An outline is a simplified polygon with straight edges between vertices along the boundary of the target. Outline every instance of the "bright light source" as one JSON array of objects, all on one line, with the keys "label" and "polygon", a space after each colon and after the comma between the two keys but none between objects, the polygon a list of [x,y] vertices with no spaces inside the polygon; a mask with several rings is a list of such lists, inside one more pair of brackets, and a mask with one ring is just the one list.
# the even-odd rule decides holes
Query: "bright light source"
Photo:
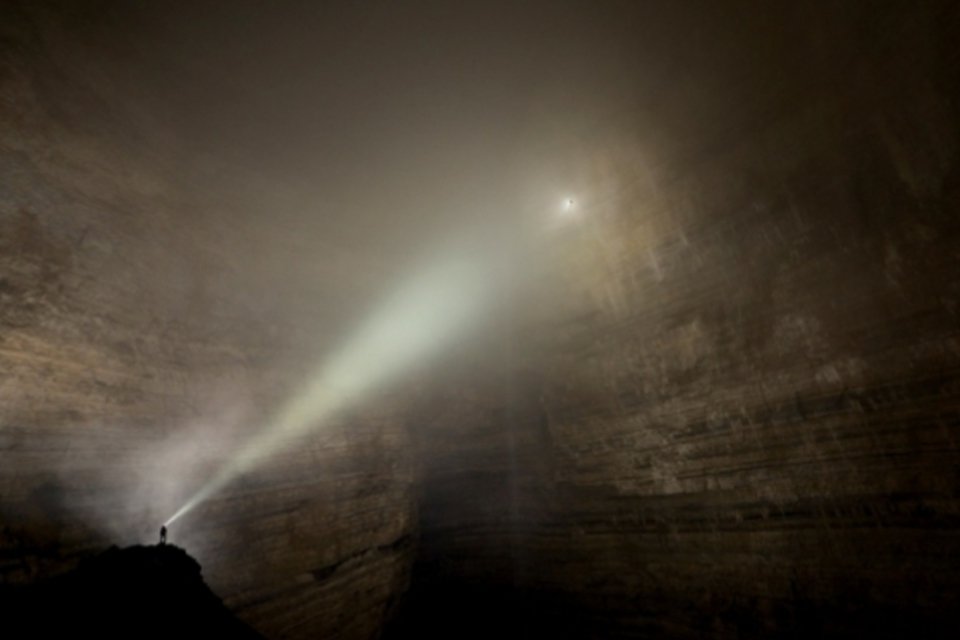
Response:
[{"label": "bright light source", "polygon": [[580,208],[577,202],[573,197],[566,196],[559,202],[559,207],[552,212],[550,216],[553,219],[547,223],[554,227],[566,227],[575,223],[580,216]]}]

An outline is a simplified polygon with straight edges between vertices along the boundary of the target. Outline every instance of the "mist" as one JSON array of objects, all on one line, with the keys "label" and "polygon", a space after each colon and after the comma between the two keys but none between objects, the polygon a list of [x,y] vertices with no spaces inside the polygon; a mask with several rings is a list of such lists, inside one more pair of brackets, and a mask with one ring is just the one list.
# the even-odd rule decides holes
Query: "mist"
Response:
[{"label": "mist", "polygon": [[42,582],[110,545],[155,544],[160,525],[169,524],[169,544],[187,550],[230,611],[268,637],[421,638],[472,630],[479,637],[784,637],[906,637],[957,624],[957,495],[958,257],[958,4],[949,0],[866,2],[532,0],[527,2],[369,1],[5,0],[0,15],[0,586]]},{"label": "mist", "polygon": [[[615,196],[599,177],[606,169],[596,149],[610,141],[610,126],[639,99],[634,28],[642,10],[625,3],[481,3],[454,8],[447,3],[152,3],[100,2],[28,9],[26,15],[54,45],[51,64],[58,70],[36,91],[66,91],[75,98],[61,105],[68,119],[111,124],[83,142],[88,161],[123,153],[134,159],[125,168],[142,185],[199,212],[193,226],[198,245],[206,234],[224,234],[233,247],[223,264],[155,253],[146,278],[130,285],[156,315],[178,315],[198,337],[230,333],[281,346],[270,367],[301,371],[305,381],[288,380],[257,411],[243,411],[219,398],[196,394],[195,420],[165,423],[164,436],[151,439],[130,456],[152,464],[133,473],[116,499],[156,524],[175,511],[170,506],[194,490],[207,497],[275,451],[283,440],[324,420],[347,399],[323,402],[332,387],[352,386],[350,405],[364,400],[360,391],[409,376],[458,343],[467,344],[509,298],[550,269],[546,256],[557,237],[595,204]],[[117,514],[83,514],[114,536],[146,529],[141,523],[117,523]],[[105,464],[103,474],[124,474],[129,465],[122,456]],[[249,403],[249,388],[227,388],[240,406]],[[417,280],[443,284],[435,301]],[[195,304],[212,293],[217,303]]]}]

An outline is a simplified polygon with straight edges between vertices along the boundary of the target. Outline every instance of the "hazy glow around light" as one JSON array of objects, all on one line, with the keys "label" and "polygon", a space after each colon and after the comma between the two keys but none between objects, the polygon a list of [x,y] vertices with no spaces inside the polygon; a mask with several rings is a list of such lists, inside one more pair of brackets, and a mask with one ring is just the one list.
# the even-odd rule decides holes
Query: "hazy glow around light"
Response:
[{"label": "hazy glow around light", "polygon": [[569,195],[565,195],[561,198],[558,198],[557,204],[549,210],[545,212],[546,216],[543,220],[546,226],[553,229],[565,228],[577,222],[581,218],[580,204],[576,199]]},{"label": "hazy glow around light", "polygon": [[214,476],[165,522],[168,526],[229,483],[240,474],[282,449],[294,439],[322,425],[325,420],[414,365],[430,357],[445,347],[478,317],[494,283],[492,269],[475,255],[460,256],[442,260],[406,283],[359,329],[350,341],[315,370],[297,394],[279,410],[266,428],[248,442],[218,470]]}]

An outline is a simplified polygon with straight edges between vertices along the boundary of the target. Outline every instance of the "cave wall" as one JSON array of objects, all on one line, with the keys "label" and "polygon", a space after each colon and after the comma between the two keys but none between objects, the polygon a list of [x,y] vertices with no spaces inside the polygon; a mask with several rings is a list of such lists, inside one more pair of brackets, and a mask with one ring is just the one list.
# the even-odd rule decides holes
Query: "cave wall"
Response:
[{"label": "cave wall", "polygon": [[[0,18],[0,583],[32,583],[71,569],[82,558],[114,544],[154,543],[160,525],[248,435],[262,428],[339,334],[335,309],[348,314],[353,294],[364,289],[364,274],[348,251],[316,241],[278,216],[259,216],[247,195],[197,187],[257,182],[249,176],[203,174],[118,79],[107,74],[109,58],[82,39],[92,16],[101,17],[102,5],[4,3]],[[200,560],[207,582],[237,615],[268,637],[372,637],[404,585],[410,565],[412,516],[410,460],[396,401],[383,397],[313,436],[303,437],[257,472],[241,479],[170,528],[170,540]]]},{"label": "cave wall", "polygon": [[[960,211],[958,15],[954,2],[722,4],[690,24],[687,41],[644,103],[622,119],[636,126],[626,142],[621,127],[583,169],[583,183],[608,185],[609,191],[583,197],[583,213],[544,252],[552,262],[491,349],[495,356],[462,366],[415,423],[423,468],[420,548],[404,631],[443,636],[457,620],[468,620],[479,637],[495,633],[537,638],[546,627],[557,637],[953,637],[958,600],[960,356]],[[423,623],[442,601],[452,614]]]},{"label": "cave wall", "polygon": [[[393,395],[376,398],[237,482],[171,530],[171,539],[201,560],[208,583],[240,617],[267,636],[373,637],[390,614],[416,557],[409,596],[396,630],[459,637],[511,633],[565,637],[711,637],[900,635],[949,628],[958,597],[958,297],[958,15],[950,1],[882,3],[665,3],[665,28],[647,29],[636,63],[649,88],[642,102],[602,123],[575,151],[582,216],[552,233],[530,262],[541,270],[524,294],[501,310],[500,324],[440,377],[425,380],[413,406]],[[239,441],[263,425],[369,302],[371,262],[251,200],[255,177],[196,163],[78,40],[88,8],[56,3],[5,3],[0,10],[0,454],[0,581],[20,584],[56,574],[109,543],[152,542],[157,526]]]}]

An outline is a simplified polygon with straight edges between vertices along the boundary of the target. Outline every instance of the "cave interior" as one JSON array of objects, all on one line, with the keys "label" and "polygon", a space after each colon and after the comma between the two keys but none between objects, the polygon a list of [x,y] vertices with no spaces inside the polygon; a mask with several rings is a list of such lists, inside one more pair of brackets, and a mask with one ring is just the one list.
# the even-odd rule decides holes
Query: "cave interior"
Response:
[{"label": "cave interior", "polygon": [[[0,606],[79,630],[96,600],[130,613],[135,592],[161,613],[128,614],[149,631],[189,591],[207,614],[187,635],[360,640],[378,638],[957,638],[960,631],[960,4],[952,0],[770,0],[285,2],[0,0]],[[109,584],[113,599],[60,599],[57,588]],[[141,589],[133,578],[175,571]]]}]

